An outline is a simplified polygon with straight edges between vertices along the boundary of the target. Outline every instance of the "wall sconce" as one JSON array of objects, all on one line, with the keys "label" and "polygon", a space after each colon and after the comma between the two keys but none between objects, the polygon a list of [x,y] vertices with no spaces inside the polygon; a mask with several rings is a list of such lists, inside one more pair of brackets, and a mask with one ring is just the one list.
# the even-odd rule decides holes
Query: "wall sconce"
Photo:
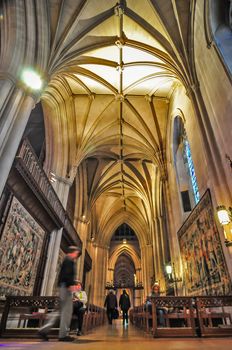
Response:
[{"label": "wall sconce", "polygon": [[175,295],[178,296],[178,288],[177,283],[182,282],[182,278],[180,277],[177,278],[175,268],[175,266],[174,261],[172,265],[171,264],[167,264],[165,267],[167,275],[168,275],[168,279],[169,283],[174,283],[175,289]]},{"label": "wall sconce", "polygon": [[230,219],[228,211],[227,211],[225,206],[223,205],[217,207],[217,213],[219,221],[222,226],[227,225],[230,221]]},{"label": "wall sconce", "polygon": [[168,264],[167,264],[165,268],[166,268],[166,271],[170,280],[171,277],[172,271],[172,266]]},{"label": "wall sconce", "polygon": [[134,275],[134,283],[135,287],[137,283],[137,277],[135,273]]},{"label": "wall sconce", "polygon": [[123,240],[123,244],[127,244],[127,241],[125,237]]},{"label": "wall sconce", "polygon": [[226,207],[223,205],[221,205],[216,208],[217,212],[218,219],[220,224],[223,228],[225,238],[225,242],[226,246],[231,246],[232,244],[232,239],[228,239],[228,234],[230,234],[232,238],[232,228],[230,227],[229,227],[232,221],[232,209],[230,206],[227,210]]}]

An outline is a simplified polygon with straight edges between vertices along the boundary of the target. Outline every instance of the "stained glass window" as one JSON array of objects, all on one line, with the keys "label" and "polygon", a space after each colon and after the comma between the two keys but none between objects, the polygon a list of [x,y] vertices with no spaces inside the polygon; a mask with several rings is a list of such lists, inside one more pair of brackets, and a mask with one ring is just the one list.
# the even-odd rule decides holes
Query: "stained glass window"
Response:
[{"label": "stained glass window", "polygon": [[195,204],[196,204],[199,202],[200,198],[196,175],[195,173],[194,166],[191,153],[190,147],[189,143],[187,139],[186,133],[185,132],[183,141],[184,145],[184,158],[186,161],[188,169],[187,169],[191,179],[192,188],[194,196]]}]

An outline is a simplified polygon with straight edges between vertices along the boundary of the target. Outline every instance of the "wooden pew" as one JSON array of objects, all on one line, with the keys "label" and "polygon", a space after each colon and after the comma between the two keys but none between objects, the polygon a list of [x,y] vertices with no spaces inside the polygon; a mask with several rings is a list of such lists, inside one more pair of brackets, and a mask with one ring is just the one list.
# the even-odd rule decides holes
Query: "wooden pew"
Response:
[{"label": "wooden pew", "polygon": [[232,296],[200,296],[196,298],[196,302],[199,322],[201,334],[202,337],[217,336],[232,336]]},{"label": "wooden pew", "polygon": [[45,308],[43,309],[38,309],[38,311],[37,312],[27,313],[22,313],[20,314],[17,327],[19,328],[21,327],[21,323],[23,320],[23,328],[27,327],[26,326],[26,322],[27,322],[30,320],[38,320],[38,326],[41,327],[44,323],[46,319],[48,310],[49,309]]},{"label": "wooden pew", "polygon": [[105,313],[106,315],[105,309],[92,304],[88,304],[90,305],[87,305],[87,309],[84,315],[83,321],[83,325],[82,327],[83,333],[87,333],[88,332],[92,329],[99,326],[104,324],[106,320]]},{"label": "wooden pew", "polygon": [[[38,328],[31,328],[26,327],[28,320],[35,319],[39,320],[38,327],[46,320],[46,313],[29,313],[30,309],[58,310],[59,306],[59,297],[29,296],[7,296],[2,315],[0,327],[0,336],[7,338],[34,338],[38,337]],[[102,308],[95,305],[89,304],[83,320],[83,332],[88,332],[93,328],[102,325],[105,321],[105,309]],[[58,337],[58,328],[53,328],[49,334],[49,337]],[[20,326],[23,321],[23,328]],[[58,323],[57,327],[59,327]]]},{"label": "wooden pew", "polygon": [[[196,329],[195,320],[197,316],[193,306],[193,298],[189,297],[166,296],[166,297],[151,297],[152,305],[152,311],[153,337],[193,337],[197,336]],[[159,310],[164,309],[163,317],[166,325],[159,326],[159,320],[156,314],[159,314]]]}]

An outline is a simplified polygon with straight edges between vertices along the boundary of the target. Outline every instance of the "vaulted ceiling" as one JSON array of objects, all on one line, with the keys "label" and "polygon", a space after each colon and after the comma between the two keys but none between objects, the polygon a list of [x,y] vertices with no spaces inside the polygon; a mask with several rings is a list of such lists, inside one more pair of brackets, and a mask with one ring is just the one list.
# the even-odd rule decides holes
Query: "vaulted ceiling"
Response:
[{"label": "vaulted ceiling", "polygon": [[[88,180],[87,187],[88,198],[86,207],[87,215],[95,215],[98,219],[93,230],[101,234],[101,238],[109,242],[113,233],[120,224],[126,222],[134,229],[140,241],[150,242],[151,222],[161,206],[160,179],[165,175],[166,167],[165,152],[166,148],[169,101],[173,91],[178,84],[188,87],[192,81],[191,62],[192,56],[190,24],[191,0],[130,0],[117,2],[113,0],[50,0],[45,18],[48,24],[50,39],[47,72],[49,83],[42,97],[47,129],[47,168],[59,175],[73,179],[79,166],[85,164],[85,174]],[[144,231],[148,234],[143,239]]]}]

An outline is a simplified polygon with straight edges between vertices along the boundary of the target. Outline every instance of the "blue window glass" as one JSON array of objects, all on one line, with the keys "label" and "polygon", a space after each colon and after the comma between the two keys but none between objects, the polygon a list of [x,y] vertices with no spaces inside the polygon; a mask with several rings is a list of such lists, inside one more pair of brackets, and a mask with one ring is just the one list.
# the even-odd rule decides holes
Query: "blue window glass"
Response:
[{"label": "blue window glass", "polygon": [[196,175],[195,173],[194,166],[191,154],[190,146],[185,133],[183,143],[184,141],[184,148],[183,150],[184,154],[183,154],[185,161],[186,161],[189,175],[190,175],[193,192],[196,205],[199,202],[200,198]]}]

